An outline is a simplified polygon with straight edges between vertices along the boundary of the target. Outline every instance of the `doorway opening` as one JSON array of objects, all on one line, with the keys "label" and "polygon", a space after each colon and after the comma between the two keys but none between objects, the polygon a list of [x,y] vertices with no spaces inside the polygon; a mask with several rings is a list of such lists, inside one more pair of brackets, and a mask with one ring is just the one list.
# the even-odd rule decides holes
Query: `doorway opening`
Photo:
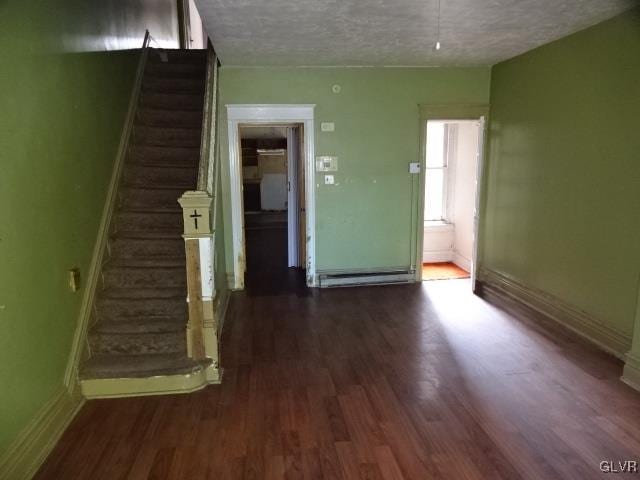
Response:
[{"label": "doorway opening", "polygon": [[425,128],[425,150],[422,272],[422,281],[457,279],[474,277],[477,252],[477,241],[479,198],[479,181],[481,177],[483,133],[484,118],[474,120],[427,120]]},{"label": "doorway opening", "polygon": [[306,290],[305,263],[306,237],[305,198],[304,125],[299,123],[283,124],[242,124],[238,125],[242,174],[242,196],[246,263],[245,286],[248,294],[271,294],[302,291]]}]

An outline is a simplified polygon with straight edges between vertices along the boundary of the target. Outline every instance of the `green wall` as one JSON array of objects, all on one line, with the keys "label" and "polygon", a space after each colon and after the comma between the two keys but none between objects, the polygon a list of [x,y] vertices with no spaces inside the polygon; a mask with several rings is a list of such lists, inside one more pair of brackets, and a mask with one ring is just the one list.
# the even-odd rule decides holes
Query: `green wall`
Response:
[{"label": "green wall", "polygon": [[[429,103],[488,103],[490,68],[259,68],[221,67],[220,101],[221,109],[220,134],[222,163],[228,166],[228,142],[225,104],[315,104],[315,155],[338,155],[339,169],[336,175],[336,185],[328,186],[316,181],[316,262],[318,270],[399,267],[411,265],[412,209],[419,201],[412,177],[408,172],[408,163],[419,160],[419,126],[418,105]],[[233,269],[231,228],[226,229],[227,269]],[[335,133],[319,132],[322,121],[335,122]],[[223,188],[227,199],[229,194],[228,168],[224,168]],[[231,226],[229,201],[225,203],[225,224]],[[331,89],[334,84],[341,85],[341,92],[335,95]]]},{"label": "green wall", "polygon": [[510,275],[527,285],[541,289],[587,312],[604,324],[631,338],[640,266],[640,13],[637,9],[620,16],[497,65],[492,69],[490,154],[486,209],[482,239],[482,262],[484,266]]},{"label": "green wall", "polygon": [[157,1],[151,6],[145,1],[47,1],[31,2],[11,0],[0,2],[0,139],[0,262],[0,454],[8,447],[18,433],[61,386],[84,290],[74,294],[67,288],[67,270],[78,266],[85,277],[89,265],[138,61],[138,52],[123,50],[141,46],[147,27],[160,44],[177,45],[176,8],[173,1]]}]

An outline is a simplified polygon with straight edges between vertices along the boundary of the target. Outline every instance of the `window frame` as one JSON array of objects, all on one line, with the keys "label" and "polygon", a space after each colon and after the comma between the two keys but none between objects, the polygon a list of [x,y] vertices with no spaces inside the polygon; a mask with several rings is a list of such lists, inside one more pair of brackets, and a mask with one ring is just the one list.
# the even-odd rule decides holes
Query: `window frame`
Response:
[{"label": "window frame", "polygon": [[[429,120],[425,124],[425,140],[426,138],[424,153],[425,177],[423,195],[424,200],[423,207],[423,222],[425,226],[451,223],[449,217],[454,193],[451,185],[453,178],[455,167],[452,163],[452,158],[455,158],[455,137],[457,129],[455,124],[451,124],[445,121]],[[442,207],[441,214],[439,219],[428,219],[426,215],[427,209],[427,178],[429,171],[440,170],[443,172],[442,177]],[[428,127],[430,122],[443,124],[443,166],[429,167],[427,160],[428,150],[427,146],[429,141],[428,132]]]}]

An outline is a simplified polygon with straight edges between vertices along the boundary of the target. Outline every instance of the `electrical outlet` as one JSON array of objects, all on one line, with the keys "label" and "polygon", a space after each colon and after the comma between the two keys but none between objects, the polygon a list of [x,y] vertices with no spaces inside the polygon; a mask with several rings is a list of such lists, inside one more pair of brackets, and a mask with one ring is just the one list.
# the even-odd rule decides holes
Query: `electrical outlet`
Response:
[{"label": "electrical outlet", "polygon": [[73,268],[68,271],[69,287],[72,292],[76,292],[79,290],[80,286],[80,270],[77,268]]},{"label": "electrical outlet", "polygon": [[335,180],[334,175],[325,175],[324,178],[324,183],[327,185],[333,185],[335,184]]}]

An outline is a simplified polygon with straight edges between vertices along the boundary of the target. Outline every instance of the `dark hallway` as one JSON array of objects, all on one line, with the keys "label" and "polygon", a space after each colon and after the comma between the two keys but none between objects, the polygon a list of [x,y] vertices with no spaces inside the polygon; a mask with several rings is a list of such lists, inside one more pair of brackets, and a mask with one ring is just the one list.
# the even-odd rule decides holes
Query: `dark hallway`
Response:
[{"label": "dark hallway", "polygon": [[247,265],[245,280],[246,292],[248,296],[256,296],[290,294],[303,295],[308,294],[305,279],[304,270],[297,268],[287,268],[287,223],[286,212],[262,212],[245,214],[245,230]]}]

